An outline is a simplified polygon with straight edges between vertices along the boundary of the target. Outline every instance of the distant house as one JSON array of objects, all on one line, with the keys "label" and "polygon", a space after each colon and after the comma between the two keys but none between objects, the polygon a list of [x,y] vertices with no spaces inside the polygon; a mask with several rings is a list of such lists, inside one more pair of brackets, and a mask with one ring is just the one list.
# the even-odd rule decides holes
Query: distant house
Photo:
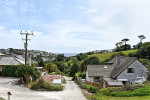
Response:
[{"label": "distant house", "polygon": [[24,61],[21,60],[14,56],[10,55],[1,55],[0,58],[0,77],[2,74],[2,67],[4,67],[6,65],[15,65],[24,64]]},{"label": "distant house", "polygon": [[147,78],[147,72],[148,72],[146,67],[135,57],[130,57],[116,56],[106,65],[89,65],[87,66],[86,77],[86,81],[99,82],[104,85],[103,86],[103,87],[118,86],[133,84],[142,84]]},{"label": "distant house", "polygon": [[6,55],[0,52],[0,56]]},{"label": "distant house", "polygon": [[55,84],[61,84],[62,80],[61,79],[61,75],[42,75],[42,77],[45,81]]}]

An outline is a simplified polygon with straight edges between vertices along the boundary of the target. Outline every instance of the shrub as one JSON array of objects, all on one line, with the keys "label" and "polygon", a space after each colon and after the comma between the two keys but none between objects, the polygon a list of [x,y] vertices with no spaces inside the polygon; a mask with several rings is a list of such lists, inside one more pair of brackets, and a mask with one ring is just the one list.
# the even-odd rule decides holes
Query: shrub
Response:
[{"label": "shrub", "polygon": [[91,85],[87,85],[85,83],[83,87],[89,92],[93,93],[97,93],[98,92],[98,88]]},{"label": "shrub", "polygon": [[104,95],[110,96],[109,95],[112,93],[110,92],[117,91],[122,91],[122,88],[120,87],[112,87],[108,88],[100,89],[99,92],[103,94]]},{"label": "shrub", "polygon": [[8,65],[4,66],[2,70],[2,74],[3,76],[12,77],[17,77],[17,75],[15,73],[17,69],[19,66],[20,65]]},{"label": "shrub", "polygon": [[124,87],[123,85],[123,90],[130,91],[131,89],[131,91],[135,89],[132,85],[125,85]]},{"label": "shrub", "polygon": [[150,95],[150,86],[136,85],[132,86],[128,86],[121,88],[122,87],[119,88],[115,87],[111,88],[113,87],[102,89],[99,90],[99,93],[107,96],[121,97],[125,97],[140,96],[146,96]]},{"label": "shrub", "polygon": [[145,96],[150,95],[150,87],[142,87],[144,88],[139,88],[132,92],[131,94],[134,96]]},{"label": "shrub", "polygon": [[31,89],[34,90],[39,90],[52,91],[59,91],[63,90],[63,86],[59,84],[53,84],[49,82],[47,82],[41,78],[40,79],[33,83],[32,84]]},{"label": "shrub", "polygon": [[116,91],[112,91],[114,92],[111,92],[109,96],[122,97],[130,97],[131,96],[130,91],[118,91],[120,92]]}]

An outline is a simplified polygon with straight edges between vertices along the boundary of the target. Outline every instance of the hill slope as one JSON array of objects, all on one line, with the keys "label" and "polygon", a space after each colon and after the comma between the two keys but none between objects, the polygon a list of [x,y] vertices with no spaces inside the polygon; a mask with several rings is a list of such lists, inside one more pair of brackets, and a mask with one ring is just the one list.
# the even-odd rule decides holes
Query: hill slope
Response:
[{"label": "hill slope", "polygon": [[[96,54],[88,55],[88,57],[94,57],[92,56],[98,57],[100,61],[103,61],[109,58],[114,54],[118,53],[120,52],[114,52],[110,53],[106,53]],[[135,53],[137,50],[136,49],[134,50],[122,51],[122,53],[126,55],[127,57],[129,53]]]}]

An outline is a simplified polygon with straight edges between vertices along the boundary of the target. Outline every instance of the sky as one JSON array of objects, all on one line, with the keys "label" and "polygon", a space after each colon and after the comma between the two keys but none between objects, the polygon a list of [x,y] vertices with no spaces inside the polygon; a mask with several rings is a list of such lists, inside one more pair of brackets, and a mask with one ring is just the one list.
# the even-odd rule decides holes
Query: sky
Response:
[{"label": "sky", "polygon": [[125,38],[131,40],[126,43],[133,45],[137,44],[140,40],[139,41],[138,35],[145,35],[146,39],[142,41],[147,43],[150,39],[150,0],[0,0],[0,48],[14,48],[23,49],[24,41],[21,40],[26,36],[20,35],[20,31],[33,31],[35,36],[29,36],[30,40],[28,44],[28,49],[32,50],[42,50],[54,53],[78,53],[91,51],[96,50],[100,50],[111,49],[115,48],[115,44]]}]

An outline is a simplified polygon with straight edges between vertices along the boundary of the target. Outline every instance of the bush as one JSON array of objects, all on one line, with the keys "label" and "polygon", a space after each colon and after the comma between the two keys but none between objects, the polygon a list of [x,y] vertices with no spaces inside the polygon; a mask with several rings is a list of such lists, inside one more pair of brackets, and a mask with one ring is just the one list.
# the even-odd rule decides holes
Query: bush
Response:
[{"label": "bush", "polygon": [[121,97],[125,97],[140,96],[146,96],[150,95],[150,86],[136,85],[132,86],[128,86],[120,88],[122,87],[120,87],[116,88],[118,87],[115,87],[111,88],[113,87],[102,89],[99,90],[99,93],[107,96]]},{"label": "bush", "polygon": [[120,87],[109,87],[111,88],[107,88],[101,89],[100,88],[99,93],[103,93],[101,94],[109,96],[111,93],[111,92],[116,91],[122,91],[122,88]]},{"label": "bush", "polygon": [[131,85],[126,85],[122,87],[124,89],[122,90],[129,91],[133,91],[135,88]]},{"label": "bush", "polygon": [[84,84],[83,88],[84,86],[84,90],[85,89],[89,92],[93,93],[97,93],[99,89],[98,88],[91,85],[88,85]]},{"label": "bush", "polygon": [[134,96],[145,96],[150,95],[150,87],[146,87],[142,88],[139,88],[132,92],[131,94]]},{"label": "bush", "polygon": [[88,57],[84,59],[84,64],[87,65],[99,65],[100,63],[99,59],[96,57]]},{"label": "bush", "polygon": [[64,87],[62,85],[58,84],[53,84],[49,82],[46,82],[44,79],[40,78],[40,79],[33,83],[32,84],[31,89],[34,90],[39,90],[52,91],[59,91],[63,90]]},{"label": "bush", "polygon": [[17,77],[17,75],[15,73],[17,69],[20,65],[7,65],[3,67],[2,70],[2,74],[3,76],[12,77]]}]

